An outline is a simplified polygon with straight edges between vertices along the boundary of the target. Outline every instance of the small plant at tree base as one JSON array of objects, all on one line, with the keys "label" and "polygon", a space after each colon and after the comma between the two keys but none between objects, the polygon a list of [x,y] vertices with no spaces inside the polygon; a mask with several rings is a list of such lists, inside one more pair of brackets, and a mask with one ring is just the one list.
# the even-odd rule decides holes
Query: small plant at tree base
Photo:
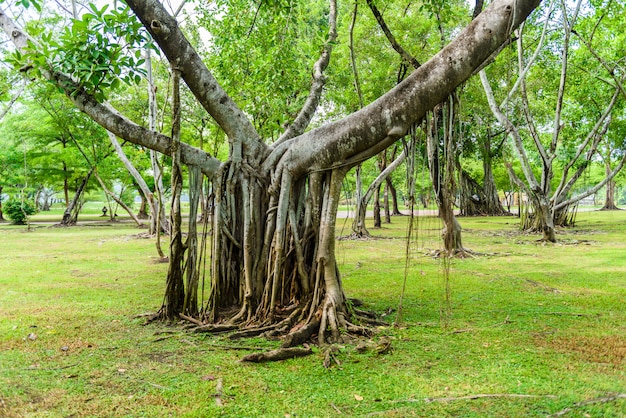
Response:
[{"label": "small plant at tree base", "polygon": [[27,217],[36,213],[36,210],[34,206],[31,202],[25,201],[22,202],[16,199],[9,199],[3,206],[3,211],[6,216],[11,220],[13,224],[18,225],[23,225],[26,223]]}]

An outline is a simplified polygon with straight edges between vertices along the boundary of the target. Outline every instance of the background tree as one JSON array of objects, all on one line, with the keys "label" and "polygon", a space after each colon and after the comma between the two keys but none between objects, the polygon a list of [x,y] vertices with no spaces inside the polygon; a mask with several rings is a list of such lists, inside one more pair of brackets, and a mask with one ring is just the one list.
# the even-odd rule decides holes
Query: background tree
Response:
[{"label": "background tree", "polygon": [[[572,189],[594,158],[610,127],[611,114],[620,94],[619,88],[615,82],[606,82],[587,72],[592,64],[601,75],[605,71],[598,60],[594,58],[571,37],[582,7],[582,1],[578,1],[573,11],[568,11],[564,3],[553,12],[552,6],[547,7],[543,14],[544,23],[535,27],[525,26],[518,33],[517,50],[518,56],[517,81],[504,100],[503,105],[516,106],[518,110],[514,112],[497,104],[485,71],[481,72],[480,76],[492,111],[502,127],[506,129],[520,160],[523,177],[518,176],[513,170],[509,169],[511,180],[529,196],[533,210],[524,220],[524,228],[543,232],[543,240],[555,242],[555,225],[567,225],[570,219],[567,214],[569,207],[581,199],[596,192],[622,168],[623,161],[600,183],[576,196],[571,196]],[[529,35],[539,40],[537,48],[530,52],[525,50]],[[537,161],[540,168],[539,179],[533,171],[533,160]],[[516,102],[510,100],[519,87],[519,97]],[[555,177],[558,166],[562,169],[560,177]],[[523,115],[523,118],[514,118],[515,113]],[[540,50],[545,39],[546,47]],[[546,111],[553,105],[553,111]],[[558,25],[550,31],[552,25]],[[554,54],[554,49],[561,53]]]}]

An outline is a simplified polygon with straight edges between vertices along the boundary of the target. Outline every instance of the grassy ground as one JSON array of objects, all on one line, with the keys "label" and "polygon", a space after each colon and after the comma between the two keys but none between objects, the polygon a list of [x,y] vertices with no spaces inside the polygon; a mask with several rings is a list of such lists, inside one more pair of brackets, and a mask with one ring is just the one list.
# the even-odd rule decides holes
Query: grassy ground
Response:
[{"label": "grassy ground", "polygon": [[[373,342],[386,335],[393,343],[391,354],[357,353],[352,346],[342,347],[336,358],[341,364],[325,370],[319,350],[314,356],[272,364],[252,365],[237,362],[251,348],[272,348],[278,343],[258,339],[236,342],[181,331],[178,327],[161,324],[145,326],[135,315],[156,310],[160,306],[167,265],[157,263],[153,240],[142,239],[132,224],[97,222],[69,229],[35,225],[30,233],[24,227],[0,226],[0,416],[14,417],[101,416],[189,417],[432,416],[543,416],[560,413],[573,417],[626,417],[626,240],[626,212],[592,212],[579,214],[577,228],[560,231],[558,245],[537,244],[537,236],[518,234],[516,218],[486,218],[462,219],[465,246],[481,254],[473,258],[453,261],[448,265],[425,254],[439,247],[439,222],[432,218],[421,218],[412,236],[401,327],[382,327]],[[392,307],[391,321],[395,318],[404,281],[406,216],[373,233],[381,239],[338,242],[337,253],[347,294],[365,301],[368,308],[383,312]],[[350,225],[338,220],[338,231],[347,235]],[[221,407],[214,395],[222,385]]]}]

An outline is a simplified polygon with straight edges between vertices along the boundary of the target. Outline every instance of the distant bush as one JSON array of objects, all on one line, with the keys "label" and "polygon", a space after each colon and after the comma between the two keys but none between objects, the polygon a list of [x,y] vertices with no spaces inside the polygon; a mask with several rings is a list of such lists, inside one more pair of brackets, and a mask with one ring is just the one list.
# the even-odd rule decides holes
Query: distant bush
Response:
[{"label": "distant bush", "polygon": [[22,202],[16,199],[11,199],[3,204],[3,211],[6,216],[11,220],[13,224],[18,225],[23,225],[26,223],[27,217],[36,213],[36,210],[34,206],[31,202],[27,201]]}]

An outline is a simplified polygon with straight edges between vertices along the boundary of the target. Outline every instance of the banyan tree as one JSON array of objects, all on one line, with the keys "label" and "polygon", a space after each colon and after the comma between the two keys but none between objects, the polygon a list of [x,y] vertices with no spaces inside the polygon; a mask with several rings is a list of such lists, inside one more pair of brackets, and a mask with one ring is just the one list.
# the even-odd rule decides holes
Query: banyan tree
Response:
[{"label": "banyan tree", "polygon": [[[229,142],[228,158],[222,161],[202,150],[179,141],[175,121],[170,135],[152,131],[126,117],[74,77],[42,60],[33,63],[40,75],[58,86],[77,107],[106,129],[124,140],[173,156],[174,161],[189,167],[190,176],[210,178],[214,197],[211,255],[206,268],[210,274],[209,298],[205,306],[197,307],[197,278],[180,273],[187,262],[176,254],[197,255],[198,240],[183,239],[174,219],[166,299],[162,312],[170,318],[188,314],[205,323],[243,328],[272,329],[287,334],[284,345],[295,345],[315,334],[320,343],[342,340],[342,334],[363,332],[354,322],[344,291],[335,255],[335,220],[343,180],[348,170],[392,145],[425,117],[428,111],[444,101],[454,89],[487,64],[510,38],[512,32],[538,4],[539,0],[495,0],[448,45],[395,87],[362,109],[334,122],[309,130],[309,125],[319,106],[325,80],[324,72],[331,61],[331,50],[336,41],[337,4],[332,0],[327,5],[327,39],[313,68],[310,92],[300,112],[293,118],[279,138],[272,142],[262,138],[246,114],[223,88],[184,34],[176,20],[158,0],[126,0],[127,4],[170,63],[176,101],[176,78],[180,78],[217,125],[225,132]],[[28,35],[11,20],[5,9],[0,14],[0,25],[17,47],[32,56],[37,49],[37,41],[28,42]],[[179,174],[172,172],[173,182]]]}]

